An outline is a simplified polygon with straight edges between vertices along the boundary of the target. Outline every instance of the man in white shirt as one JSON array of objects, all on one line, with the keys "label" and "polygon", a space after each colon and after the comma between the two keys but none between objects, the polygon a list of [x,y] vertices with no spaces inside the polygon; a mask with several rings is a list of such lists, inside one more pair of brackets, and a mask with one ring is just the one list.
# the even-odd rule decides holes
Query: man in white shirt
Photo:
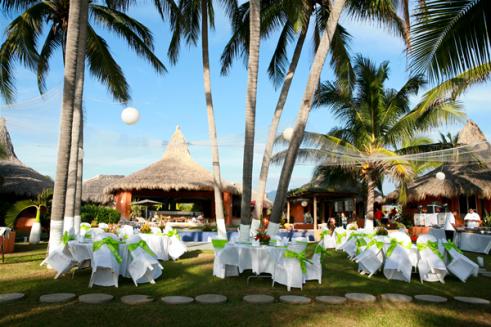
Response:
[{"label": "man in white shirt", "polygon": [[475,209],[469,209],[469,211],[466,215],[464,219],[466,226],[470,228],[474,228],[479,227],[479,226],[481,222],[480,216],[473,210]]},{"label": "man in white shirt", "polygon": [[446,215],[445,220],[445,224],[444,226],[446,239],[449,241],[453,241],[455,232],[455,215],[458,213],[454,212],[448,212]]}]

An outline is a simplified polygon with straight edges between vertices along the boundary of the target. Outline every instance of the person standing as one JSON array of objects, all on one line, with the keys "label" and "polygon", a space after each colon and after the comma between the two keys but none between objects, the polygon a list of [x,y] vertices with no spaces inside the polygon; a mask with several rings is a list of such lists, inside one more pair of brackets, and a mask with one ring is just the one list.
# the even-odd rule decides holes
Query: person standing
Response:
[{"label": "person standing", "polygon": [[447,241],[453,241],[455,234],[455,215],[457,215],[456,211],[452,212],[449,212],[446,214],[444,228]]},{"label": "person standing", "polygon": [[480,226],[481,220],[479,214],[474,211],[474,209],[470,208],[464,219],[464,221],[466,225],[466,227],[472,228],[476,228]]},{"label": "person standing", "polygon": [[341,215],[341,222],[344,229],[348,228],[347,227],[348,220],[344,212],[342,212]]}]

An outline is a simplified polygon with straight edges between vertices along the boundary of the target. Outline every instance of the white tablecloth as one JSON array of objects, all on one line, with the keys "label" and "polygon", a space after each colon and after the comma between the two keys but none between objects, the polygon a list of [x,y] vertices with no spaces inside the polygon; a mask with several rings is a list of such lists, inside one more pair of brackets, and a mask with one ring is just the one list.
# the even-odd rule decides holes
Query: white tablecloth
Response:
[{"label": "white tablecloth", "polygon": [[457,232],[457,238],[456,243],[461,250],[480,253],[489,254],[491,249],[491,235],[484,235],[476,233]]},{"label": "white tablecloth", "polygon": [[239,267],[239,271],[242,272],[245,270],[250,269],[256,274],[267,273],[273,274],[275,265],[278,260],[286,249],[285,247],[265,246],[264,245],[258,246],[254,246],[246,244],[229,244],[225,250],[232,251],[238,257]]}]

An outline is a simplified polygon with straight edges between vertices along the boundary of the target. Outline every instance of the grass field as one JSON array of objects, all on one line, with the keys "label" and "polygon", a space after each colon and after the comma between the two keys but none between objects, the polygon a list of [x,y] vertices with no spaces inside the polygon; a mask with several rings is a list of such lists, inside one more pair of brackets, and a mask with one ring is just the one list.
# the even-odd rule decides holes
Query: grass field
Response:
[{"label": "grass field", "polygon": [[[314,303],[307,305],[290,305],[279,303],[258,306],[242,303],[243,295],[258,293],[269,294],[277,297],[288,293],[285,287],[277,285],[272,289],[270,280],[260,279],[246,285],[246,274],[233,278],[222,280],[212,276],[213,252],[192,251],[176,262],[164,262],[164,276],[154,285],[146,284],[135,287],[129,279],[120,278],[120,288],[88,287],[90,270],[77,272],[73,280],[71,274],[53,281],[54,273],[39,265],[45,255],[46,245],[31,246],[20,243],[15,254],[6,255],[6,262],[0,265],[0,293],[15,292],[26,292],[26,298],[18,302],[0,305],[0,326],[150,326],[154,325],[185,326],[398,326],[491,326],[491,305],[473,306],[451,301],[445,304],[414,303],[402,305],[396,305],[379,301],[373,304],[348,304],[337,306]],[[386,280],[381,274],[370,279],[357,273],[355,264],[347,260],[345,254],[330,251],[324,263],[323,280],[321,286],[316,282],[308,282],[302,290],[292,290],[291,294],[298,294],[314,297],[318,295],[342,295],[348,292],[366,292],[376,295],[384,293],[431,294],[446,296],[475,296],[491,299],[491,279],[486,277],[472,278],[465,284],[450,276],[446,277],[446,283],[420,283],[418,275],[414,275],[411,283]],[[75,302],[49,305],[39,303],[39,295],[56,292],[72,292],[78,295],[93,292],[102,292],[114,295],[117,299],[105,305],[88,305]],[[194,296],[205,293],[219,293],[228,296],[228,303],[221,305],[197,305],[172,306],[163,304],[158,298],[167,295],[181,295]],[[138,306],[130,306],[120,303],[119,297],[130,294],[145,294],[153,296],[156,302]],[[491,270],[491,256],[485,256],[487,269]],[[473,260],[475,255],[468,254]]]}]

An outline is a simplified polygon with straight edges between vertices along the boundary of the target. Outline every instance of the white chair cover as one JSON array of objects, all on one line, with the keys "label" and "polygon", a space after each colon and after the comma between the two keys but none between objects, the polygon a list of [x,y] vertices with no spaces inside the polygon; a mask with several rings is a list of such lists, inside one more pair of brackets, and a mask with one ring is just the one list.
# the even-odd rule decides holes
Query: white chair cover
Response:
[{"label": "white chair cover", "polygon": [[313,280],[317,280],[320,285],[322,282],[322,264],[321,260],[322,254],[321,252],[317,251],[317,247],[322,247],[321,242],[308,243],[310,244],[308,246],[314,246],[314,254],[310,259],[311,263],[306,261],[306,271],[303,275],[303,282]]},{"label": "white chair cover", "polygon": [[[113,286],[118,287],[118,279],[119,275],[120,265],[113,254],[104,243],[99,249],[93,252],[92,269],[92,273],[89,284],[89,287],[91,287],[95,284],[101,286]],[[102,240],[106,237],[110,237],[117,240],[115,235],[109,234],[100,234],[94,236],[93,241],[96,242]]]},{"label": "white chair cover", "polygon": [[79,233],[82,237],[85,236],[86,233],[91,229],[91,225],[89,223],[83,222],[84,223],[80,223],[79,232]]},{"label": "white chair cover", "polygon": [[187,248],[183,241],[182,241],[178,235],[174,235],[170,237],[169,238],[168,249],[168,253],[171,258],[175,261],[176,260],[184,254],[187,250]]},{"label": "white chair cover", "polygon": [[[302,289],[304,278],[300,263],[296,258],[288,258],[284,256],[281,256],[275,266],[274,272],[272,278],[274,287],[274,283],[278,283],[287,286],[287,290],[290,291],[292,287]],[[294,242],[288,246],[288,250],[299,253],[304,251],[307,244],[298,242]]]},{"label": "white chair cover", "polygon": [[[447,259],[451,259],[450,263],[447,265],[447,269],[454,275],[463,282],[465,282],[471,276],[477,277],[479,272],[479,266],[474,262],[465,256],[465,255],[450,247],[445,249],[448,255]],[[445,240],[444,244],[448,243]]]},{"label": "white chair cover", "polygon": [[427,234],[423,234],[418,237],[416,244],[417,243],[419,249],[419,255],[418,268],[421,282],[425,281],[432,282],[441,281],[439,282],[444,283],[444,279],[447,274],[447,269],[443,260],[443,250],[437,249],[441,256],[432,251],[433,250],[427,246],[428,242],[433,242],[437,243],[439,241],[433,235]]},{"label": "white chair cover", "polygon": [[410,251],[407,247],[411,246],[411,241],[408,235],[401,232],[395,232],[389,235],[391,242],[394,241],[403,243],[403,246],[397,243],[393,249],[390,244],[385,253],[385,257],[386,259],[383,272],[386,278],[390,280],[392,279],[410,282],[411,278],[412,266],[410,255]]},{"label": "white chair cover", "polygon": [[70,271],[70,269],[77,263],[73,259],[67,247],[62,243],[60,243],[60,246],[49,252],[48,256],[44,259],[41,265],[47,265],[51,269],[55,270],[56,272],[54,279],[56,279],[60,276]]},{"label": "white chair cover", "polygon": [[215,254],[213,269],[213,276],[224,279],[222,278],[233,276],[239,276],[238,265],[238,257],[237,248],[227,246],[228,241],[224,239],[212,239],[212,243]]},{"label": "white chair cover", "polygon": [[129,238],[135,234],[133,226],[127,225],[122,225],[119,230],[119,236],[122,238]]},{"label": "white chair cover", "polygon": [[334,233],[334,231],[330,236],[329,233],[324,232],[324,231],[328,231],[328,229],[324,229],[323,232],[324,234],[322,241],[322,246],[323,244],[324,249],[335,249],[336,247],[336,241]]},{"label": "white chair cover", "polygon": [[374,236],[373,241],[369,241],[365,250],[355,257],[354,261],[358,263],[358,271],[364,273],[368,274],[368,277],[370,277],[382,268],[384,260],[383,245],[389,242],[389,237],[385,236]]},{"label": "white chair cover", "polygon": [[109,227],[107,223],[99,223],[98,226],[99,228],[104,230],[105,229]]},{"label": "white chair cover", "polygon": [[158,227],[151,227],[151,230],[152,234],[156,234],[158,235],[162,234],[162,230]]},{"label": "white chair cover", "polygon": [[335,239],[336,244],[335,249],[338,250],[339,250],[346,240],[347,238],[348,233],[347,232],[344,228],[340,227],[336,227],[338,228],[335,228],[333,235]]},{"label": "white chair cover", "polygon": [[[130,261],[128,267],[128,272],[137,287],[139,283],[149,283],[154,284],[156,279],[162,275],[162,271],[163,267],[158,261],[155,256],[150,253],[140,246],[133,250],[129,250],[130,256]],[[143,240],[137,235],[134,235],[127,240],[128,248],[130,249],[132,244],[138,243]]]},{"label": "white chair cover", "polygon": [[169,259],[168,247],[169,245],[169,238],[165,236],[160,236],[152,234],[151,234],[142,233],[138,234],[140,238],[144,240],[150,248],[156,255],[158,260],[163,260],[165,261]]}]

